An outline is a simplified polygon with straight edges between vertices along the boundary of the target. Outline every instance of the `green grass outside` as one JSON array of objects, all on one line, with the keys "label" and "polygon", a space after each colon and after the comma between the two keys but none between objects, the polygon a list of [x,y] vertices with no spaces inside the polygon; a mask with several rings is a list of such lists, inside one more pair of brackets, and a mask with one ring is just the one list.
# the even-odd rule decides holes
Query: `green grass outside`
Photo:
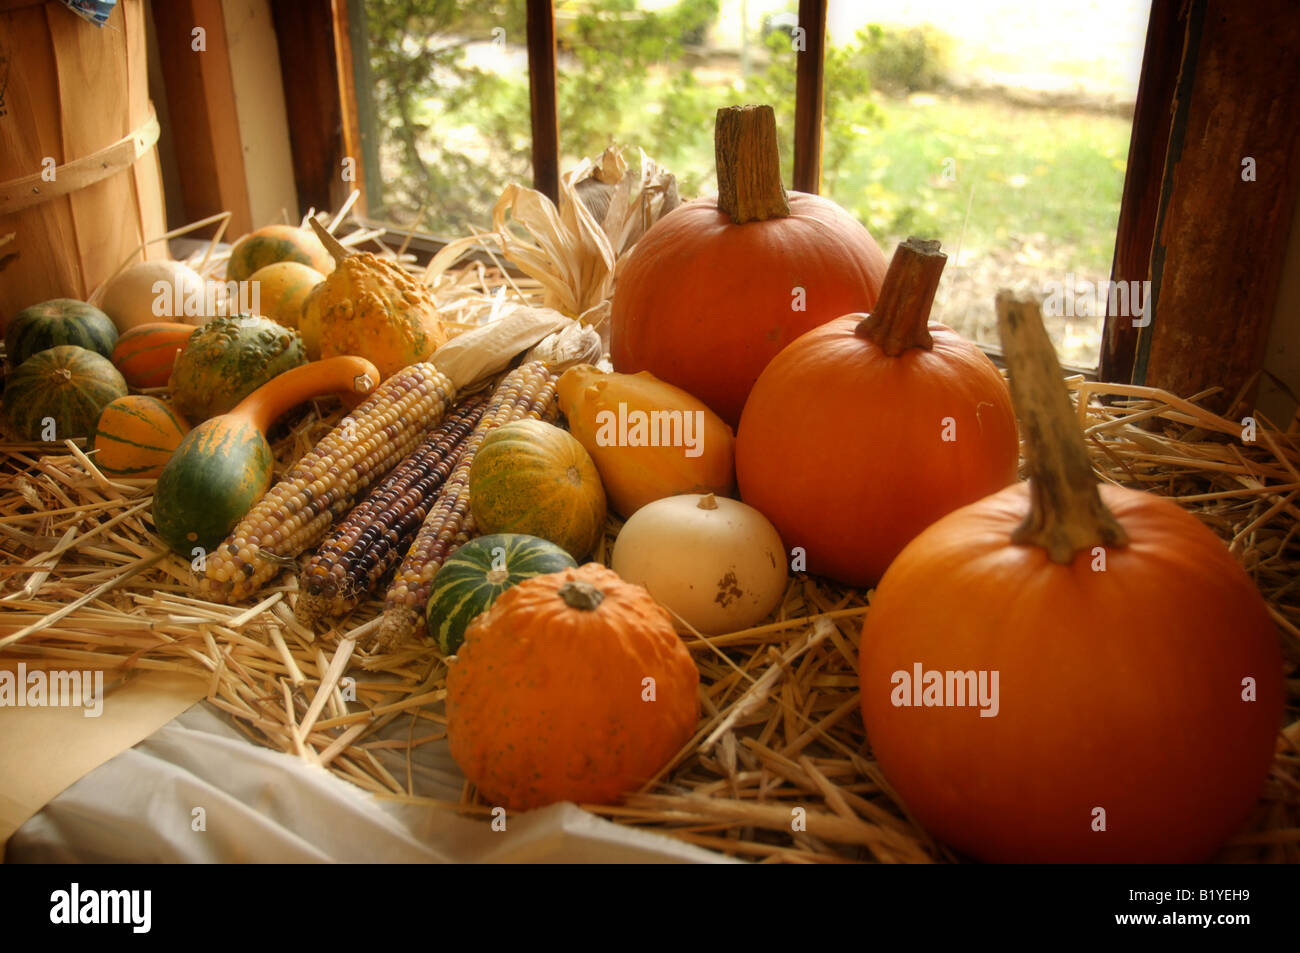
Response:
[{"label": "green grass outside", "polygon": [[[853,211],[888,247],[910,234],[939,237],[946,246],[990,250],[1006,245],[1010,239],[1041,235],[1044,267],[1109,274],[1130,134],[1128,120],[1101,114],[1022,107],[997,101],[914,97],[912,101],[886,100],[880,104],[883,126],[861,130],[861,146],[844,168],[824,175],[824,192]],[[947,168],[955,170],[955,182],[944,176]]]}]

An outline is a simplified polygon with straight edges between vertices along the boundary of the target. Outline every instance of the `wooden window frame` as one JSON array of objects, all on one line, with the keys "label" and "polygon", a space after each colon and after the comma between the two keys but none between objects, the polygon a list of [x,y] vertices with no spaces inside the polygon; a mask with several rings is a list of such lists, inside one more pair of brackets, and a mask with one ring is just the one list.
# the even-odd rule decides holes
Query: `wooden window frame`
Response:
[{"label": "wooden window frame", "polygon": [[[1262,365],[1300,176],[1300,147],[1268,122],[1269,116],[1300,114],[1300,91],[1268,79],[1284,75],[1289,43],[1300,45],[1300,26],[1285,0],[1258,0],[1245,18],[1231,19],[1235,0],[1152,0],[1136,103],[1111,276],[1114,281],[1151,281],[1153,299],[1147,327],[1135,327],[1131,318],[1106,314],[1099,368],[1067,367],[1066,371],[1118,382],[1146,383],[1186,395],[1221,385],[1220,406],[1232,401]],[[322,149],[334,143],[333,169],[347,156],[355,158],[365,214],[367,156],[375,154],[356,112],[354,51],[358,25],[348,16],[349,0],[271,0],[280,23],[281,7],[310,11],[314,37],[330,35],[333,43],[303,44],[297,27],[279,33],[286,91],[301,204],[323,207],[327,191],[318,175]],[[553,0],[526,0],[534,187],[554,199],[558,196],[559,154]],[[820,191],[827,0],[799,0],[799,24],[805,28],[805,48],[797,66],[793,187],[812,194]],[[1254,151],[1267,160],[1274,187],[1239,193],[1245,209],[1206,209],[1212,199],[1200,179],[1188,174],[1236,163]],[[1188,306],[1198,288],[1232,303],[1235,321],[1229,328]],[[390,234],[420,255],[433,255],[444,242],[390,228]],[[320,77],[334,75],[339,111],[320,94]],[[1188,136],[1223,121],[1229,134],[1190,140]],[[1196,258],[1196,270],[1165,271],[1165,263]],[[314,76],[312,92],[299,94],[290,88],[304,75]],[[322,29],[328,7],[332,30]]]}]

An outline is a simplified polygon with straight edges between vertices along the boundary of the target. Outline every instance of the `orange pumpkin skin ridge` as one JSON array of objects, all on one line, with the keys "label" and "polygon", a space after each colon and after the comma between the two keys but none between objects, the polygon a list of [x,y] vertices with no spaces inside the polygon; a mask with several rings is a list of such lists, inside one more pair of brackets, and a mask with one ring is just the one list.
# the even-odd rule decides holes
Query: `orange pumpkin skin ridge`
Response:
[{"label": "orange pumpkin skin ridge", "polygon": [[[506,591],[470,628],[448,676],[447,712],[450,747],[454,759],[488,803],[524,811],[565,800],[581,803],[613,803],[651,778],[690,738],[699,720],[698,671],[665,612],[639,587],[631,586],[601,564],[589,563],[581,567],[530,579]],[[606,595],[594,611],[570,609],[556,593],[568,581],[588,582]],[[655,678],[656,701],[643,701],[643,678]]]},{"label": "orange pumpkin skin ridge", "polygon": [[[1010,544],[1010,533],[1028,511],[1027,485],[1020,484],[951,514],[922,535],[896,559],[875,591],[862,633],[860,663],[863,717],[875,757],[908,807],[933,834],[965,853],[993,862],[1187,862],[1204,860],[1247,819],[1269,770],[1283,710],[1282,662],[1276,631],[1260,595],[1217,537],[1175,503],[1104,484],[1100,496],[1130,535],[1130,546],[1106,550],[1106,571],[1093,571],[1091,551],[1081,552],[1069,567],[1051,563],[1040,547]],[[894,707],[892,673],[911,670],[916,661],[926,670],[999,671],[999,713],[982,719],[972,707]],[[1256,679],[1257,701],[1241,700],[1245,677]],[[1105,809],[1105,832],[1091,829],[1096,807]]]},{"label": "orange pumpkin skin ridge", "polygon": [[[998,370],[978,348],[942,324],[929,323],[933,349],[912,348],[893,358],[853,332],[861,315],[848,315],[809,332],[771,361],[748,400],[737,435],[736,466],[740,497],[772,521],[788,547],[804,547],[808,571],[859,587],[876,582],[903,547],[938,517],[1014,483],[1017,473],[1018,441],[1009,391]],[[956,440],[943,441],[944,419],[954,419]]]},{"label": "orange pumpkin skin ridge", "polygon": [[[728,424],[736,426],[747,395],[764,367],[783,347],[803,333],[840,315],[873,308],[886,270],[885,257],[864,227],[838,206],[822,197],[789,191],[790,217],[735,226],[714,199],[699,199],[679,207],[655,224],[636,245],[621,271],[612,304],[610,354],[616,372],[647,371],[703,401]],[[793,310],[797,288],[804,288],[806,310]]]}]

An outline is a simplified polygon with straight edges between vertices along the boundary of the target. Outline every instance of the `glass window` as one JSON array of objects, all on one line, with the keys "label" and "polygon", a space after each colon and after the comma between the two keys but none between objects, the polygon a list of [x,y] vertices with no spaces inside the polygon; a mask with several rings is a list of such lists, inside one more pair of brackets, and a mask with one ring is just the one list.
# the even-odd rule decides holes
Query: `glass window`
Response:
[{"label": "glass window", "polygon": [[448,0],[352,0],[349,16],[364,23],[364,30],[352,29],[359,120],[366,152],[368,214],[371,219],[407,228],[419,221],[419,230],[442,236],[462,236],[471,224],[482,226],[489,221],[492,206],[506,181],[531,181],[531,138],[524,0],[486,0],[470,4]]},{"label": "glass window", "polygon": [[903,4],[830,1],[829,5],[822,190],[866,223],[887,253],[908,234],[940,239],[950,258],[936,303],[936,318],[982,344],[997,344],[993,298],[998,288],[1026,282],[1047,295],[1043,316],[1063,361],[1092,368],[1099,362],[1101,334],[1150,0],[1095,0],[1078,4],[1044,4],[1034,0],[916,0]]},{"label": "glass window", "polygon": [[[912,0],[904,4],[829,0],[821,190],[865,223],[887,254],[908,235],[941,239],[950,261],[936,302],[937,318],[982,344],[997,344],[992,296],[1003,285],[1030,283],[1047,295],[1045,316],[1063,361],[1096,366],[1150,0],[1099,0],[1064,6],[1029,0]],[[488,223],[491,207],[507,181],[532,182],[525,0],[487,0],[473,4],[441,0],[350,0],[363,29],[353,29],[360,121],[366,148],[370,218],[452,237]],[[683,199],[714,190],[712,120],[719,105],[770,102],[776,110],[786,182],[791,180],[798,28],[795,0],[555,0],[561,171],[617,142],[632,160],[638,146],[676,175]]]}]

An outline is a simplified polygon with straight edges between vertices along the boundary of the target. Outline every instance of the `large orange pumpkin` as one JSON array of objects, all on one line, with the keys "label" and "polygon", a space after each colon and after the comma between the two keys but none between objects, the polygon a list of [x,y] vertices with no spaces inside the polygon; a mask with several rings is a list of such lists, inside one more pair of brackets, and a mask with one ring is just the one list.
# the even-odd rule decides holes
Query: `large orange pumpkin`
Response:
[{"label": "large orange pumpkin", "polygon": [[447,679],[447,722],[451,754],[486,802],[521,811],[564,800],[582,803],[611,803],[653,777],[691,737],[699,717],[698,670],[664,610],[640,587],[625,582],[605,566],[590,564],[528,579],[509,589],[470,626]]},{"label": "large orange pumpkin", "polygon": [[650,228],[623,263],[612,303],[610,353],[616,371],[632,373],[643,370],[698,397],[734,428],[752,385],[766,364],[786,345],[801,334],[833,318],[873,307],[885,270],[885,258],[867,230],[836,204],[820,196],[785,191],[781,185],[774,116],[769,105],[719,109],[716,132],[718,196],[683,204]]},{"label": "large orange pumpkin", "polygon": [[787,546],[804,549],[808,571],[860,586],[875,582],[906,543],[939,517],[1015,481],[1019,446],[1009,392],[997,368],[976,346],[945,326],[927,322],[945,257],[936,243],[910,239],[897,249],[874,313],[837,319],[800,337],[770,363],[751,393],[737,434],[736,463],[740,495],[775,524]]},{"label": "large orange pumpkin", "polygon": [[1169,500],[1109,485],[1098,488],[1035,302],[999,297],[1004,347],[1028,444],[1031,479],[954,512],[927,529],[900,554],[875,590],[862,634],[860,661],[862,711],[873,753],[911,813],[933,833],[974,858],[1002,862],[1182,862],[1203,860],[1246,819],[1269,770],[1282,711],[1282,665],[1277,634],[1261,596],[1218,538]]}]

